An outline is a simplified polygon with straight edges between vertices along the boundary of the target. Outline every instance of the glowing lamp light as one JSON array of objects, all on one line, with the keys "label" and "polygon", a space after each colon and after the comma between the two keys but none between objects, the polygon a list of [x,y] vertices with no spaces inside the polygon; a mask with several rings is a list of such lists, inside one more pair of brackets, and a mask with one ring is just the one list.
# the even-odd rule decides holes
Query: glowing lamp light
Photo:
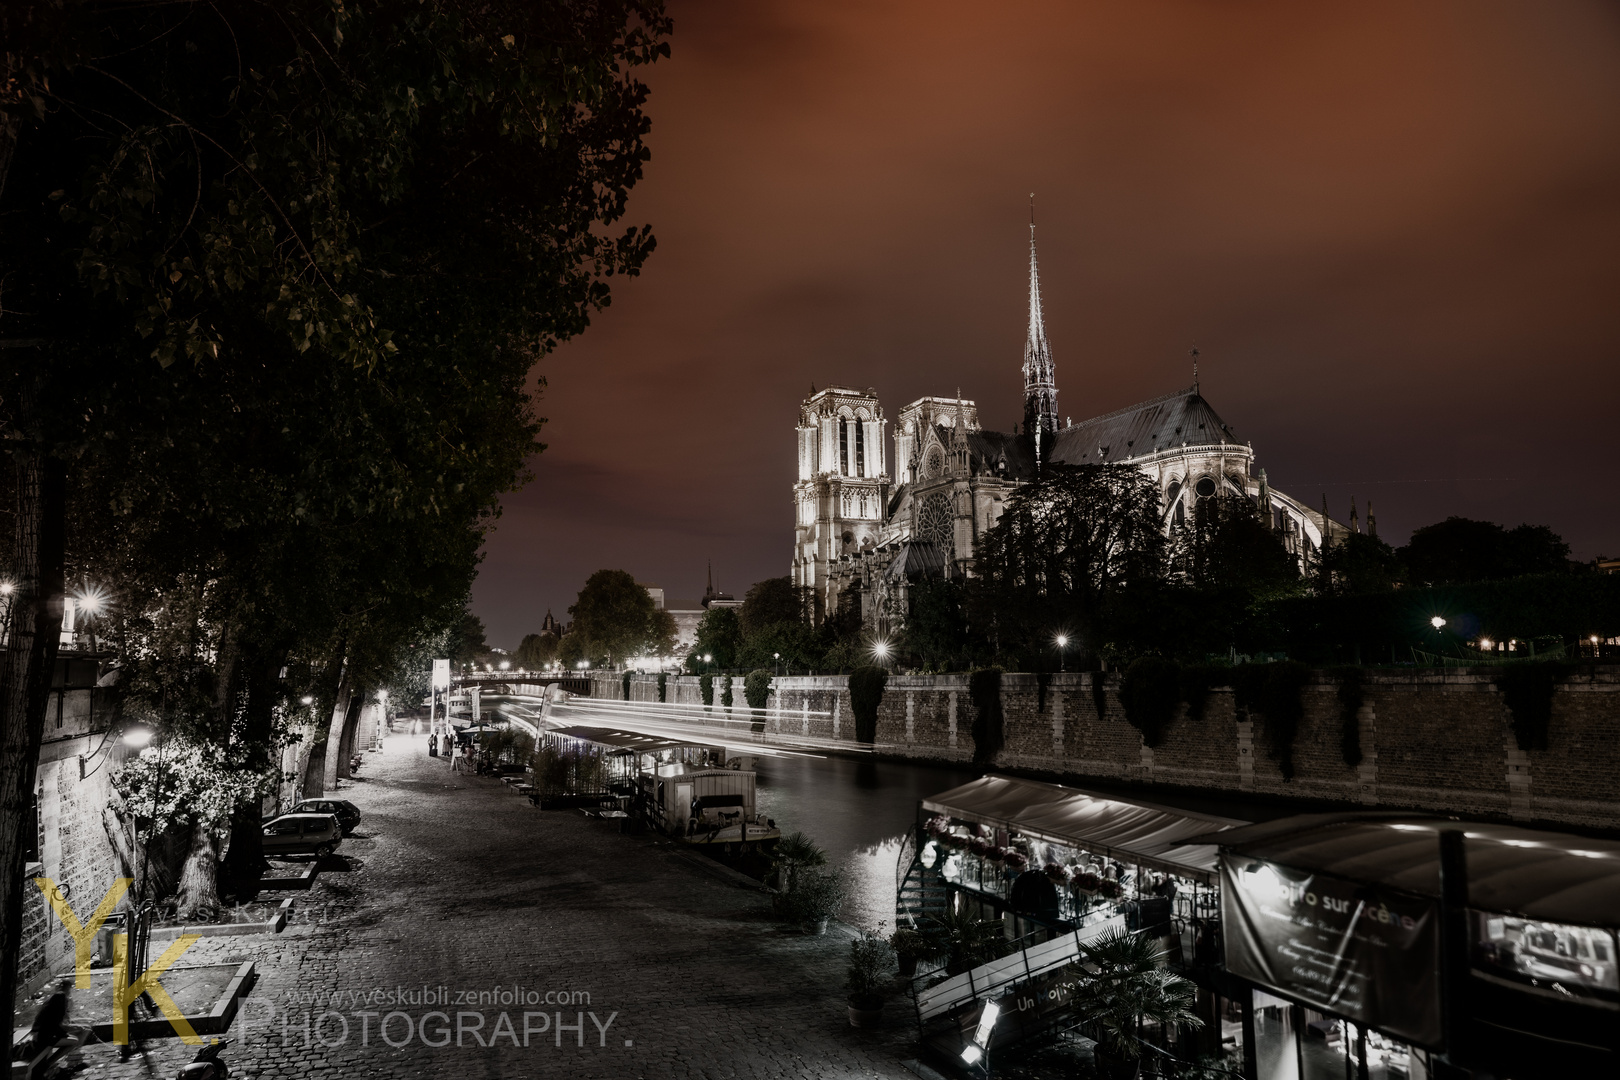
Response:
[{"label": "glowing lamp light", "polygon": [[124,733],[122,737],[123,744],[136,748],[146,748],[153,738],[153,731],[149,728],[143,726],[131,728]]},{"label": "glowing lamp light", "polygon": [[505,671],[510,669],[511,665],[510,661],[502,660],[499,665],[500,670]]},{"label": "glowing lamp light", "polygon": [[879,642],[874,645],[873,650],[874,654],[880,659],[884,659],[888,657],[890,650],[889,642]]},{"label": "glowing lamp light", "polygon": [[76,608],[86,616],[94,617],[100,614],[107,606],[108,598],[105,592],[99,589],[87,586],[81,593],[74,597]]},{"label": "glowing lamp light", "polygon": [[1479,646],[1480,650],[1490,651],[1493,647],[1493,643],[1489,638],[1481,639]]},{"label": "glowing lamp light", "polygon": [[0,595],[9,595],[13,592],[15,588],[14,584],[8,581],[7,582],[0,583]]},{"label": "glowing lamp light", "polygon": [[305,695],[300,698],[301,704],[308,706],[313,704],[314,700],[313,695]]},{"label": "glowing lamp light", "polygon": [[1439,615],[1433,617],[1429,620],[1432,627],[1438,630],[1446,624],[1447,620]]},{"label": "glowing lamp light", "polygon": [[963,1051],[961,1056],[965,1064],[970,1066],[976,1064],[982,1057],[982,1051],[978,1045],[974,1044],[970,1044]]},{"label": "glowing lamp light", "polygon": [[708,654],[704,654],[703,659],[705,663],[712,662],[712,655]]},{"label": "glowing lamp light", "polygon": [[978,1025],[974,1035],[974,1042],[982,1047],[988,1045],[989,1040],[999,1016],[999,1004],[992,1000],[987,1000],[984,1005]]},{"label": "glowing lamp light", "polygon": [[1056,643],[1059,648],[1066,648],[1069,640],[1067,635],[1060,634],[1056,638]]}]

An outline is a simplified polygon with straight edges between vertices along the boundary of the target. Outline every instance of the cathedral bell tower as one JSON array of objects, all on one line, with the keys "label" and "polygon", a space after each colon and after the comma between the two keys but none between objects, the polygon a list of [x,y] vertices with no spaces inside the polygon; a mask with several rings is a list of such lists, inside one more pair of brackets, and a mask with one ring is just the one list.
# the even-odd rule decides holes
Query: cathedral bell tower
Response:
[{"label": "cathedral bell tower", "polygon": [[791,575],[795,585],[815,589],[822,612],[832,611],[837,597],[831,593],[838,561],[874,547],[878,542],[891,483],[883,454],[885,419],[874,390],[831,386],[811,393],[802,403],[798,434],[798,479],[794,488],[795,514],[795,552]]},{"label": "cathedral bell tower", "polygon": [[1023,366],[1024,386],[1024,432],[1036,438],[1036,456],[1039,464],[1043,441],[1050,445],[1045,436],[1055,435],[1059,428],[1056,402],[1055,371],[1043,321],[1036,254],[1033,194],[1031,197],[1029,288],[1029,320]]}]

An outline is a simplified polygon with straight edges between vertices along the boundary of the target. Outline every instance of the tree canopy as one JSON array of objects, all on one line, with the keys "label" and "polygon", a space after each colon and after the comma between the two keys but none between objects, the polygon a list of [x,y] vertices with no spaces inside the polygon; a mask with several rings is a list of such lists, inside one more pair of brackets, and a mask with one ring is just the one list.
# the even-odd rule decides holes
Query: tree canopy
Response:
[{"label": "tree canopy", "polygon": [[578,635],[586,656],[605,658],[609,664],[618,665],[631,657],[651,652],[657,655],[673,645],[666,640],[673,627],[672,617],[659,610],[645,587],[637,583],[632,575],[622,570],[599,570],[588,578],[575,603],[567,609],[573,617],[573,628],[565,640]]}]

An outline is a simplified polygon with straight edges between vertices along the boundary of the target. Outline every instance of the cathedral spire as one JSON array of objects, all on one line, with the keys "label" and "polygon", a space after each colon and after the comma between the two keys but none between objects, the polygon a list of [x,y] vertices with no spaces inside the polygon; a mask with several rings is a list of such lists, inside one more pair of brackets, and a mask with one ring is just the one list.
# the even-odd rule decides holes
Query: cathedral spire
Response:
[{"label": "cathedral spire", "polygon": [[1030,194],[1029,321],[1023,368],[1025,387],[1024,423],[1026,432],[1036,439],[1038,456],[1040,436],[1058,431],[1054,366],[1043,320],[1038,276],[1033,199]]}]

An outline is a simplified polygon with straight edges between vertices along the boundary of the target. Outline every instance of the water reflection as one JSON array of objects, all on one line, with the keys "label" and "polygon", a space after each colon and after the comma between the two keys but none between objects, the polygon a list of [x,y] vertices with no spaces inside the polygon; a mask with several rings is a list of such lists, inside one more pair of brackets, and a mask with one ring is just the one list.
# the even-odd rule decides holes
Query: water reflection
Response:
[{"label": "water reflection", "polygon": [[774,757],[759,759],[757,800],[760,811],[774,819],[783,832],[802,830],[827,851],[831,862],[849,870],[852,892],[841,919],[853,925],[874,929],[880,921],[890,930],[894,923],[897,861],[901,839],[915,820],[917,801],[975,779],[976,772],[952,767],[861,759]]}]

